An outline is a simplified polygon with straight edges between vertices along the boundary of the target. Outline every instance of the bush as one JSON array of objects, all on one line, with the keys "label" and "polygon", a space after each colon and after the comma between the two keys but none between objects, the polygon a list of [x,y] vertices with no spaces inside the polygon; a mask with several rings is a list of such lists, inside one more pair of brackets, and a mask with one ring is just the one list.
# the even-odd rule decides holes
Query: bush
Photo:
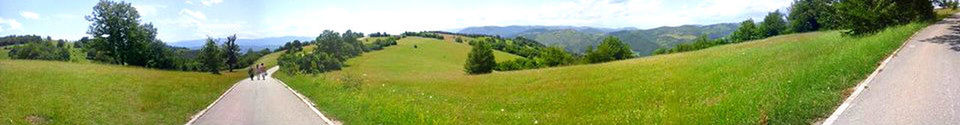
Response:
[{"label": "bush", "polygon": [[881,30],[889,26],[909,23],[915,21],[926,21],[934,18],[932,3],[928,0],[845,0],[833,5],[837,8],[837,15],[839,18],[840,27],[844,29],[850,29],[844,33],[851,35],[861,35],[873,33]]},{"label": "bush", "polygon": [[618,60],[633,58],[634,54],[630,48],[616,37],[612,36],[607,36],[609,37],[604,38],[603,42],[594,50],[592,47],[588,49],[586,57],[585,55],[586,62],[593,63],[598,63],[611,61]]},{"label": "bush", "polygon": [[54,45],[54,43],[49,41],[38,41],[36,42],[29,42],[25,44],[20,46],[16,46],[12,47],[8,54],[10,58],[17,59],[26,59],[49,60],[53,60],[66,61],[70,59],[70,55],[68,47]]},{"label": "bush", "polygon": [[342,64],[339,60],[328,54],[320,52],[321,53],[295,53],[285,54],[281,55],[278,60],[278,64],[282,70],[291,73],[299,73],[312,74],[335,70],[339,70],[342,66]]},{"label": "bush", "polygon": [[497,65],[494,70],[503,71],[519,70],[530,69],[534,69],[544,67],[541,63],[538,63],[538,61],[532,59],[526,58],[518,58],[518,59],[497,63]]},{"label": "bush", "polygon": [[469,74],[479,74],[490,73],[497,64],[496,64],[492,49],[484,42],[477,42],[473,47],[468,55],[467,61],[465,65],[465,71]]}]

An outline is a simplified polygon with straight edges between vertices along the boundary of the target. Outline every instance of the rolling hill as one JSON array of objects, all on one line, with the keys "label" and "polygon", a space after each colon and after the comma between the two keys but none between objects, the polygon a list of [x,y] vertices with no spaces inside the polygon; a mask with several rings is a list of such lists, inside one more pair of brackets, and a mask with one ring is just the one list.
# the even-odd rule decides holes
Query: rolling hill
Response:
[{"label": "rolling hill", "polygon": [[[830,31],[785,35],[682,53],[655,56],[597,64],[492,73],[484,75],[467,75],[462,68],[469,47],[451,42],[440,42],[431,39],[409,38],[401,39],[398,45],[348,60],[344,69],[315,75],[297,75],[278,73],[274,75],[312,100],[322,112],[347,124],[567,124],[573,123],[618,124],[809,124],[822,117],[827,116],[842,98],[845,91],[867,76],[886,55],[893,51],[906,39],[927,24],[915,23],[888,29],[875,35],[862,37],[843,37],[839,31]],[[346,89],[353,83],[343,83],[344,78],[358,80],[361,87],[355,89]],[[414,49],[412,45],[419,45],[421,49]]]},{"label": "rolling hill", "polygon": [[572,52],[581,53],[585,51],[587,47],[598,45],[603,38],[608,35],[616,36],[626,43],[630,45],[633,50],[640,55],[648,55],[656,49],[664,47],[669,48],[677,44],[686,43],[691,41],[702,34],[708,35],[711,38],[718,38],[731,34],[738,26],[738,24],[726,23],[721,24],[705,25],[687,25],[672,27],[662,27],[642,30],[631,28],[612,29],[606,28],[579,27],[565,26],[519,26],[497,27],[492,26],[482,27],[473,27],[462,29],[459,33],[477,34],[498,35],[510,38],[520,36],[532,39],[546,45],[553,45],[563,47],[567,50]]},{"label": "rolling hill", "polygon": [[[293,41],[293,40],[308,41],[314,40],[316,37],[287,36],[286,36],[282,37],[273,37],[253,39],[238,39],[237,43],[240,47],[240,49],[244,51],[248,49],[260,50],[266,48],[268,48],[272,50],[284,45],[285,43]],[[205,39],[200,39],[196,40],[188,40],[175,42],[173,43],[169,43],[169,45],[177,47],[183,47],[196,50],[201,48],[205,43]],[[221,39],[217,42],[220,44],[225,40]]]}]

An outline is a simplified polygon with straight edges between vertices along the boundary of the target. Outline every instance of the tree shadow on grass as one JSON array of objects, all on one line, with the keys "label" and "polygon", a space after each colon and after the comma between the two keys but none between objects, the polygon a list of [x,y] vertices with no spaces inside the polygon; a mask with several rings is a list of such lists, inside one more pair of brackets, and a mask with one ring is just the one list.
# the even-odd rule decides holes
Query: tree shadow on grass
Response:
[{"label": "tree shadow on grass", "polygon": [[[949,28],[950,32],[950,33],[944,35],[938,36],[932,38],[920,40],[920,42],[925,42],[941,44],[948,44],[951,50],[960,52],[960,25],[954,25]],[[956,24],[960,23],[960,21],[948,21],[950,22],[954,22],[951,24]],[[943,22],[949,22],[947,21],[940,21]]]}]

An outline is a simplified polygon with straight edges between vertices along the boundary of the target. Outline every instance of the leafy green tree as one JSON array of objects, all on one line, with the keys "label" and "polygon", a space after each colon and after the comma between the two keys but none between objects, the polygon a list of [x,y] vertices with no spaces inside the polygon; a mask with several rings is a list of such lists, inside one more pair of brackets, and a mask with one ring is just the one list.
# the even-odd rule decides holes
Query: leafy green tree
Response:
[{"label": "leafy green tree", "polygon": [[227,68],[228,68],[231,73],[234,69],[239,68],[239,60],[240,52],[239,54],[240,49],[238,45],[236,43],[237,38],[236,35],[234,35],[227,37],[227,38],[223,45],[223,56],[225,56]]},{"label": "leafy green tree", "polygon": [[861,35],[873,33],[881,30],[889,26],[903,24],[915,21],[927,21],[933,18],[932,2],[928,0],[844,0],[832,5],[836,7],[838,20],[840,28],[847,29],[846,34],[855,35]]},{"label": "leafy green tree", "polygon": [[611,61],[618,60],[633,58],[635,54],[630,50],[629,46],[619,40],[619,38],[613,36],[609,36],[604,38],[602,44],[598,45],[596,49],[588,49],[587,55],[585,55],[585,59],[590,63],[598,63]]},{"label": "leafy green tree", "polygon": [[760,32],[762,35],[762,37],[769,37],[778,35],[782,34],[785,30],[787,26],[786,22],[782,13],[781,13],[777,10],[768,14],[764,19],[759,28]]},{"label": "leafy green tree", "polygon": [[551,67],[556,66],[566,65],[573,64],[574,62],[574,58],[572,54],[568,53],[562,48],[556,46],[553,46],[546,48],[541,52],[539,56],[536,57],[536,59],[539,63],[540,64]]},{"label": "leafy green tree", "polygon": [[219,71],[224,62],[222,57],[221,54],[221,50],[217,45],[215,41],[211,38],[207,38],[206,43],[201,50],[198,58],[200,62],[203,66],[203,69],[208,71],[214,74],[220,74]]},{"label": "leafy green tree", "polygon": [[52,41],[48,41],[44,40],[45,41],[40,41],[28,42],[25,44],[19,46],[15,46],[10,49],[8,55],[0,55],[1,56],[8,56],[14,59],[26,59],[49,60],[53,60],[66,61],[70,59],[69,49],[61,46],[59,47],[55,45]]},{"label": "leafy green tree", "polygon": [[88,51],[93,51],[89,54],[93,59],[117,64],[143,66],[155,68],[169,68],[170,62],[165,54],[170,52],[159,52],[168,50],[160,48],[168,47],[162,42],[156,38],[157,30],[152,24],[140,24],[138,11],[128,3],[102,0],[93,8],[93,13],[85,18],[91,22],[90,29],[86,32],[93,36],[93,40],[91,40]]},{"label": "leafy green tree", "polygon": [[829,4],[833,4],[832,0],[795,0],[791,7],[789,14],[787,18],[789,23],[790,30],[793,32],[805,32],[816,31],[824,28],[828,29],[835,28],[837,23],[834,20],[835,16],[835,9]]},{"label": "leafy green tree", "polygon": [[465,71],[470,74],[483,74],[492,72],[493,68],[497,65],[494,58],[493,51],[490,47],[486,42],[477,42],[473,47],[468,55],[467,61],[465,65]]},{"label": "leafy green tree", "polygon": [[747,41],[751,40],[758,39],[760,35],[761,34],[756,31],[759,31],[756,25],[752,19],[748,19],[740,23],[740,27],[729,36],[734,42],[738,42]]}]

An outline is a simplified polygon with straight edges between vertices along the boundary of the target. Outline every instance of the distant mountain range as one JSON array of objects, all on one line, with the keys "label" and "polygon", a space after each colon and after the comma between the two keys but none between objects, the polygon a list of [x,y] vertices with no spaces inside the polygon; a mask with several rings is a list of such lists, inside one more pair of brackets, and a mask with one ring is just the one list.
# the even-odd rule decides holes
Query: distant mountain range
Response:
[{"label": "distant mountain range", "polygon": [[618,37],[622,41],[630,45],[633,50],[641,55],[648,55],[658,48],[670,48],[678,44],[690,42],[703,34],[711,38],[717,38],[726,36],[732,33],[740,25],[733,23],[722,23],[724,24],[702,25],[687,25],[671,27],[662,27],[642,30],[634,28],[601,28],[587,27],[565,26],[510,26],[502,27],[494,26],[470,27],[462,29],[457,33],[474,34],[497,35],[502,37],[511,38],[520,36],[538,41],[543,44],[548,45],[564,47],[566,50],[578,53],[584,52],[588,46],[597,46],[605,36],[611,35]]},{"label": "distant mountain range", "polygon": [[[265,48],[268,48],[272,50],[276,49],[288,42],[295,41],[293,40],[308,41],[315,40],[316,37],[287,36],[281,37],[273,37],[253,39],[238,39],[237,43],[240,47],[241,51],[245,51],[248,49],[261,50]],[[171,43],[168,45],[179,47],[183,47],[191,49],[200,49],[205,43],[205,39],[200,39],[196,40],[188,40]],[[221,44],[226,40],[223,38],[219,38],[218,44]]]}]

